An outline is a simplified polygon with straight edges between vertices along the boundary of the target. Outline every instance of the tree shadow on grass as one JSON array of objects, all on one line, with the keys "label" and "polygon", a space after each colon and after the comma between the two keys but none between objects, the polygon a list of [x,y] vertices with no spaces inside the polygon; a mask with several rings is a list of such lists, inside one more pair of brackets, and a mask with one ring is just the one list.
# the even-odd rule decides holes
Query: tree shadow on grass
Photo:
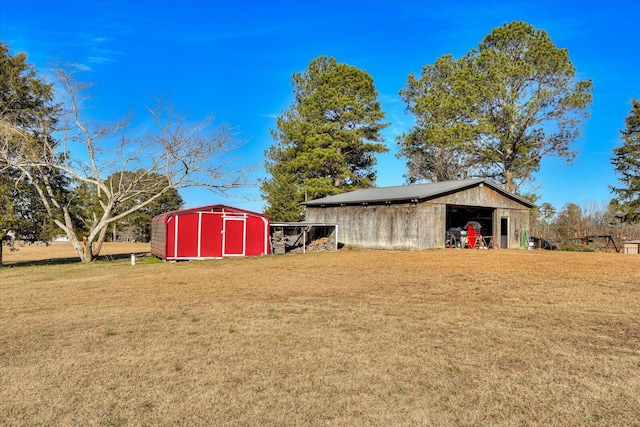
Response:
[{"label": "tree shadow on grass", "polygon": [[[52,265],[58,265],[80,263],[80,259],[77,257],[55,257],[51,258],[35,260],[30,260],[3,262],[0,268],[24,267],[29,266]],[[150,252],[139,252],[135,253],[104,254],[102,254],[95,257],[94,262],[113,261],[120,261],[126,259],[130,259],[132,254],[136,256],[136,259],[142,259],[151,256]]]}]

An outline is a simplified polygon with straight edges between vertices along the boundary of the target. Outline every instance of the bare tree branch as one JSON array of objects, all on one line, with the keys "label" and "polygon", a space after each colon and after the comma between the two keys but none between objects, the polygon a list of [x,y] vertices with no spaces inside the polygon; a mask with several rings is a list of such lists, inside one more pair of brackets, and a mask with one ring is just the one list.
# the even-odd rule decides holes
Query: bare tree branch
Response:
[{"label": "bare tree branch", "polygon": [[[156,129],[143,137],[130,137],[129,118],[113,123],[93,125],[82,116],[82,106],[91,85],[76,81],[73,73],[59,67],[55,73],[67,97],[66,113],[55,130],[43,120],[40,132],[43,136],[34,143],[31,135],[5,121],[0,121],[0,167],[11,167],[20,171],[26,180],[35,187],[49,217],[69,238],[81,259],[88,262],[98,254],[109,225],[149,205],[170,191],[188,187],[203,187],[224,195],[231,189],[243,186],[247,170],[230,171],[234,159],[228,156],[239,145],[229,128],[223,125],[214,128],[211,118],[200,121],[191,121],[175,112],[174,107],[160,99],[153,108],[148,109]],[[68,184],[61,190],[50,180],[57,176]],[[86,235],[80,235],[84,232],[78,224],[86,228]],[[117,209],[126,205],[126,210]]]}]

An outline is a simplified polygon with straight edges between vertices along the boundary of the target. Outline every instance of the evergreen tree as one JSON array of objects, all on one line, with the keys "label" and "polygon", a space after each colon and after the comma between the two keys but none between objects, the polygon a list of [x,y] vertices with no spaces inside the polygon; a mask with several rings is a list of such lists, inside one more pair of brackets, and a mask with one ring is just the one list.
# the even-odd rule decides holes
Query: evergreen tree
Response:
[{"label": "evergreen tree", "polygon": [[334,58],[321,56],[310,63],[304,73],[294,73],[292,77],[295,99],[291,107],[277,119],[277,129],[272,131],[275,143],[265,154],[267,158],[265,165],[267,171],[271,176],[262,183],[261,190],[267,205],[265,212],[273,221],[298,221],[304,218],[304,210],[298,205],[302,201],[372,186],[377,178],[374,169],[376,162],[375,154],[387,151],[380,133],[388,124],[382,123],[384,116],[372,78],[364,71],[350,65],[338,63]]},{"label": "evergreen tree", "polygon": [[[42,159],[54,154],[44,149],[46,140],[52,141],[50,133],[54,128],[61,108],[53,102],[53,86],[39,77],[34,69],[27,61],[27,56],[23,53],[11,55],[8,46],[0,42],[0,146],[7,155],[3,157],[14,158],[22,155],[27,151]],[[36,191],[25,176],[7,161],[0,160],[0,240],[10,231],[16,232],[18,236],[34,239],[45,239],[51,235],[50,221],[42,217],[44,208]],[[59,179],[59,175],[49,168],[41,168],[38,173],[49,181],[55,191],[59,191],[64,182]]]},{"label": "evergreen tree", "polygon": [[[407,158],[409,180],[438,180],[469,175],[487,177],[505,185],[508,190],[517,192],[523,183],[533,179],[533,174],[539,170],[541,159],[547,156],[557,156],[571,161],[574,155],[569,146],[580,135],[582,121],[588,116],[592,87],[591,80],[575,81],[575,69],[566,50],[555,46],[545,31],[538,30],[523,22],[513,22],[496,28],[474,49],[457,61],[450,54],[439,58],[434,65],[425,65],[419,78],[412,73],[408,78],[406,87],[400,92],[407,105],[407,109],[416,116],[416,127],[406,134],[399,137],[400,156]],[[445,175],[437,168],[444,165],[450,171]]]},{"label": "evergreen tree", "polygon": [[626,127],[621,132],[623,144],[613,150],[614,156],[611,161],[614,166],[615,172],[620,175],[619,181],[621,185],[620,187],[611,187],[617,197],[617,201],[625,212],[626,221],[636,221],[640,219],[640,100],[632,100],[632,108],[629,115],[625,120]]},{"label": "evergreen tree", "polygon": [[409,76],[406,87],[400,91],[401,98],[407,103],[407,111],[415,114],[416,126],[407,133],[398,137],[399,149],[398,157],[407,159],[406,179],[410,183],[422,181],[432,182],[464,179],[479,174],[477,159],[469,148],[477,133],[470,123],[475,103],[473,81],[462,76],[468,73],[469,61],[457,61],[450,55],[444,55],[436,60],[435,65],[424,65],[420,79],[416,79],[413,73]]}]

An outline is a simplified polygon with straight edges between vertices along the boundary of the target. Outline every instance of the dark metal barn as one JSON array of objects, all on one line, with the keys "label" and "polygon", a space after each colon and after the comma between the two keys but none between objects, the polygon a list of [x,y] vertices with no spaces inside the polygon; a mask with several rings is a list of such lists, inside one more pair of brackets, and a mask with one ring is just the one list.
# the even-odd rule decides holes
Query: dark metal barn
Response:
[{"label": "dark metal barn", "polygon": [[151,246],[151,254],[164,260],[182,260],[216,258],[235,256],[252,256],[269,254],[269,219],[262,214],[219,204],[170,212],[156,216],[152,221]]},{"label": "dark metal barn", "polygon": [[339,243],[356,247],[401,250],[420,250],[446,247],[455,242],[455,237],[470,224],[481,227],[481,238],[477,243],[483,247],[504,248],[520,248],[522,238],[527,235],[529,227],[529,213],[534,204],[485,179],[468,180],[364,189],[327,197],[303,203],[306,207],[306,220],[313,222],[327,222],[340,224]]}]

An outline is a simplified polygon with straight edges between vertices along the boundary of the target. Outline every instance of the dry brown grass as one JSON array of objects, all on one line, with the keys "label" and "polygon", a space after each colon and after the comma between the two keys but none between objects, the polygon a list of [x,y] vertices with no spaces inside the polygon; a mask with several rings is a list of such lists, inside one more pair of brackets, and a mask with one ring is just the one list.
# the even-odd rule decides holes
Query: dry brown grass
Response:
[{"label": "dry brown grass", "polygon": [[640,426],[640,257],[629,255],[532,251],[480,251],[436,250],[416,253],[403,252],[355,251],[196,262],[129,265],[128,261],[0,268],[0,422],[9,425],[282,425],[463,425]]},{"label": "dry brown grass", "polygon": [[[49,245],[39,244],[33,244],[29,245],[19,242],[12,248],[7,246],[3,247],[3,265],[8,266],[31,264],[58,264],[78,261],[78,256],[70,243],[60,242],[53,243]],[[129,257],[131,253],[138,254],[148,254],[150,250],[150,243],[133,243],[107,242],[103,244],[99,258],[112,260],[125,257]]]}]

